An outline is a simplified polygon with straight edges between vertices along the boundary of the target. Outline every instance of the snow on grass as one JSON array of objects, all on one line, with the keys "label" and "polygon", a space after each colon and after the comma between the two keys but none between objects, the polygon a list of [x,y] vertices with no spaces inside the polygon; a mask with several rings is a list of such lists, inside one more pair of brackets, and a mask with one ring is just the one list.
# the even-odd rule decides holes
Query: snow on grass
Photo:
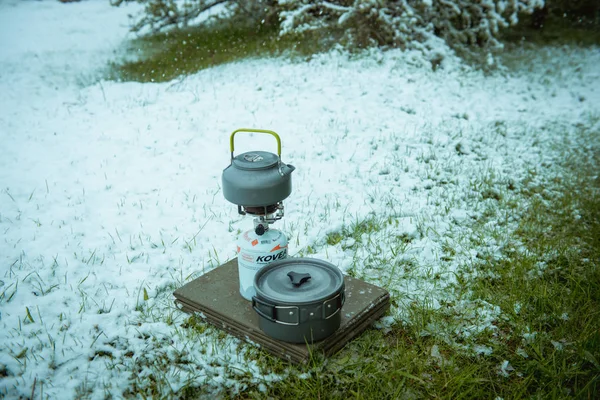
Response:
[{"label": "snow on grass", "polygon": [[[469,338],[491,329],[502,311],[488,302],[455,299],[452,288],[481,256],[496,258],[519,217],[496,207],[499,196],[521,196],[524,181],[549,179],[559,143],[568,147],[576,126],[598,111],[598,51],[554,49],[556,69],[483,74],[447,57],[435,73],[417,55],[398,51],[366,53],[357,58],[336,51],[299,64],[280,59],[243,61],[214,68],[165,84],[122,83],[96,80],[120,41],[126,36],[127,9],[112,9],[105,3],[13,2],[0,4],[0,134],[2,154],[0,161],[0,393],[10,397],[37,393],[72,398],[143,393],[147,395],[174,392],[187,385],[237,392],[249,384],[265,384],[286,377],[265,370],[248,354],[248,346],[211,328],[190,329],[188,319],[173,306],[172,290],[233,257],[237,235],[251,226],[220,193],[220,174],[229,161],[228,134],[238,127],[268,128],[281,134],[284,162],[294,164],[293,193],[286,202],[286,217],[275,226],[288,234],[292,254],[308,254],[331,261],[347,273],[386,287],[395,299],[390,315],[376,325],[386,329],[396,322],[412,323],[410,307],[438,307],[451,301],[456,323],[446,326],[423,326],[424,334],[448,334],[449,341]],[[236,150],[276,149],[270,137],[240,134],[236,140]],[[473,238],[474,226],[481,222],[497,228],[495,237]],[[471,351],[488,353],[489,349],[473,344]]]}]

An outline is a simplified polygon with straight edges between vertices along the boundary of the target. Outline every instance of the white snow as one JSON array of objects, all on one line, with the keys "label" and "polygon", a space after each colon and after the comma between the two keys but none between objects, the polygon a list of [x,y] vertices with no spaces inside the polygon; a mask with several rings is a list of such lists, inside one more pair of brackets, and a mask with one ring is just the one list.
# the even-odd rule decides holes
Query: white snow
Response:
[{"label": "white snow", "polygon": [[[109,61],[117,58],[127,37],[127,14],[137,10],[136,5],[115,9],[102,0],[71,3],[8,0],[0,3],[0,370],[0,397],[30,396],[33,389],[54,398],[119,396],[134,389],[144,392],[163,374],[174,392],[189,382],[215,390],[242,391],[246,383],[265,385],[285,377],[262,369],[248,354],[256,349],[230,337],[221,338],[213,328],[199,334],[181,326],[186,317],[173,305],[172,290],[233,257],[237,234],[251,226],[220,193],[220,174],[229,161],[228,134],[240,126],[273,129],[282,136],[283,160],[294,165],[293,192],[286,202],[286,217],[276,225],[288,234],[292,255],[311,245],[316,255],[389,290],[400,305],[377,325],[386,330],[395,323],[410,323],[408,305],[415,302],[434,308],[453,300],[450,288],[455,282],[454,272],[468,266],[481,254],[499,257],[502,244],[490,239],[475,248],[469,240],[472,222],[496,201],[494,187],[520,182],[533,169],[551,171],[555,154],[551,144],[564,137],[564,146],[578,146],[572,136],[577,124],[598,111],[600,92],[592,82],[598,82],[600,54],[597,50],[549,49],[529,72],[484,74],[463,66],[454,58],[446,57],[435,73],[418,53],[372,51],[356,58],[338,50],[297,64],[283,59],[250,60],[209,69],[168,83],[119,83],[100,79]],[[472,336],[492,327],[503,311],[491,303],[462,301],[453,305],[454,327],[427,327],[429,334]],[[385,220],[380,230],[327,246],[324,236],[372,216]],[[238,135],[236,150],[276,149],[270,137]],[[510,234],[512,216],[497,220],[500,231]],[[499,372],[508,374],[512,367],[501,364]],[[493,186],[484,188],[482,176]]]},{"label": "white snow", "polygon": [[515,370],[514,369],[510,364],[508,360],[504,360],[498,367],[498,374],[501,376],[505,377],[509,377],[510,373]]}]

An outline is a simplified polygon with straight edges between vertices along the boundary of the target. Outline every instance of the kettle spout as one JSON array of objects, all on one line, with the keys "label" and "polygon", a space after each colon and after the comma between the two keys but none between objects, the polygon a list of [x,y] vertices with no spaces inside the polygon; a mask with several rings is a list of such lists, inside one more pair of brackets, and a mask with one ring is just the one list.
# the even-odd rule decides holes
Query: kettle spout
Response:
[{"label": "kettle spout", "polygon": [[295,170],[295,166],[294,166],[290,164],[282,164],[280,170],[281,175],[284,176],[289,175]]}]

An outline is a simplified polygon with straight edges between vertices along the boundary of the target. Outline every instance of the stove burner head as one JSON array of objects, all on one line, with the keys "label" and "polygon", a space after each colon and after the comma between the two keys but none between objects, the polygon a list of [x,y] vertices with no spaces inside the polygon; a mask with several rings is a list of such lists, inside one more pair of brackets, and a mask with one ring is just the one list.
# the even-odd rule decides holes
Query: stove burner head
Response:
[{"label": "stove burner head", "polygon": [[[238,205],[238,212],[240,215],[244,215],[248,214],[256,216],[255,221],[257,223],[264,223],[271,224],[280,219],[284,216],[284,206],[282,202],[277,203],[266,206],[242,206]],[[267,227],[268,230],[268,224]]]},{"label": "stove burner head", "polygon": [[241,207],[244,212],[248,214],[262,216],[273,214],[280,208],[280,203],[276,203],[278,204],[274,204],[266,206],[261,207],[241,206]]}]

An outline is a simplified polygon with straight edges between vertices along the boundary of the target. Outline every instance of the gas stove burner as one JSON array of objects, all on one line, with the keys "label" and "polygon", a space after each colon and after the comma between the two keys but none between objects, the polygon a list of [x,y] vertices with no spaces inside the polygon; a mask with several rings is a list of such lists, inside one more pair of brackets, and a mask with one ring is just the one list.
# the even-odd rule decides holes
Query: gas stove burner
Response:
[{"label": "gas stove burner", "polygon": [[268,224],[271,224],[283,218],[284,214],[284,207],[282,201],[272,205],[259,207],[252,207],[238,206],[238,212],[240,215],[244,215],[248,214],[256,216],[255,221],[255,227],[256,229],[256,224],[260,224],[264,226],[265,229],[269,230]]},{"label": "gas stove burner", "polygon": [[281,208],[281,203],[276,203],[278,204],[274,204],[262,207],[261,207],[240,206],[242,213],[247,214],[262,216],[275,213],[277,210]]}]

